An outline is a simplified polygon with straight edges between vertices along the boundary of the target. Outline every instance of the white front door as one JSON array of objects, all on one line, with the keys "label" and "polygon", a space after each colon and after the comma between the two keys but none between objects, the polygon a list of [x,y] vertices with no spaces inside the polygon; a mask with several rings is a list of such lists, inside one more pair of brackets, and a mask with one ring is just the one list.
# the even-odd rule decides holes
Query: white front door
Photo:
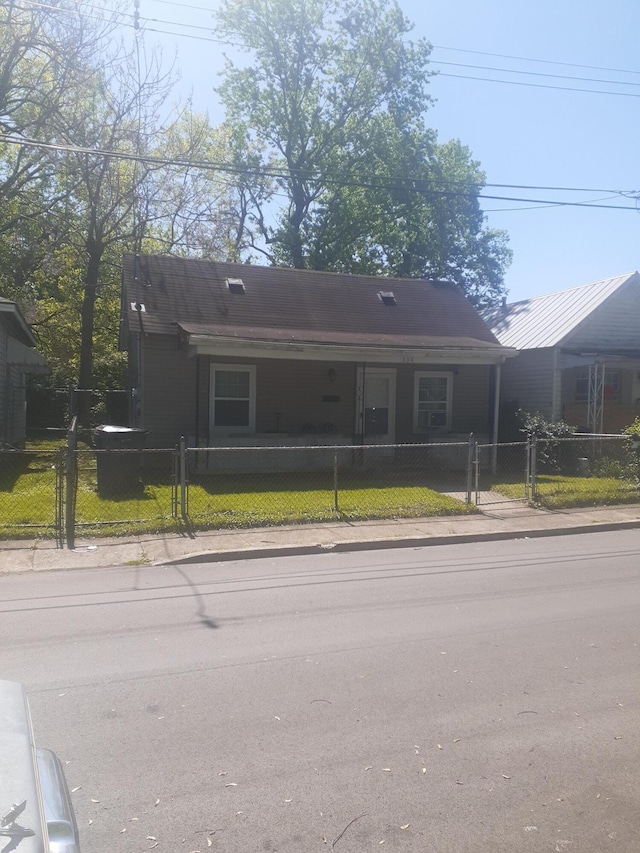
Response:
[{"label": "white front door", "polygon": [[356,399],[356,433],[364,436],[364,444],[393,444],[395,439],[396,377],[395,369],[373,368],[358,368],[358,385]]}]

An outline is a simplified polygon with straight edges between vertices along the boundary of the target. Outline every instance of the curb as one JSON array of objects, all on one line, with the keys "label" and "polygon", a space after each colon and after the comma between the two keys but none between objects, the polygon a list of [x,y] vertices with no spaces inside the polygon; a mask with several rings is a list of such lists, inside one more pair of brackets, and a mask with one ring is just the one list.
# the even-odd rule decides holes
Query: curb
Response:
[{"label": "curb", "polygon": [[492,531],[483,533],[442,535],[434,536],[332,543],[319,545],[293,546],[284,545],[260,549],[252,549],[218,552],[207,551],[154,562],[150,565],[159,566],[184,565],[209,562],[226,562],[250,559],[265,559],[290,556],[308,556],[326,553],[340,553],[399,548],[412,548],[444,545],[468,544],[485,541],[500,541],[518,539],[527,539],[631,529],[640,529],[640,519],[628,521],[596,523],[559,528],[542,529],[538,528],[509,531]]}]

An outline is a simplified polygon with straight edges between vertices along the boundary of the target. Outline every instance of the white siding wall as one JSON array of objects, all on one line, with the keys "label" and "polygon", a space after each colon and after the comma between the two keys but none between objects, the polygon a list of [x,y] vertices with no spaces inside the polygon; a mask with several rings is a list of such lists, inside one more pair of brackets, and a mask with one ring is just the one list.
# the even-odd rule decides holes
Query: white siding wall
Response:
[{"label": "white siding wall", "polygon": [[523,351],[513,358],[507,360],[502,366],[501,387],[500,398],[502,402],[517,400],[519,407],[528,412],[539,412],[547,418],[551,419],[553,410],[553,401],[552,397],[554,364],[553,348]]},{"label": "white siding wall", "polygon": [[640,349],[640,285],[635,278],[615,293],[602,305],[564,342],[563,347],[571,349],[585,347],[592,351],[599,349]]}]

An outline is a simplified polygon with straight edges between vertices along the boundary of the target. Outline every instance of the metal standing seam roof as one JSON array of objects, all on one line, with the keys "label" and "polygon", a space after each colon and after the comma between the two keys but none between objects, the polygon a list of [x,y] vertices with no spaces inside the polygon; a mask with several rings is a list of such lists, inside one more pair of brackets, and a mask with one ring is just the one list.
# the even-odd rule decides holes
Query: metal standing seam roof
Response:
[{"label": "metal standing seam roof", "polygon": [[[493,351],[503,349],[477,311],[456,287],[448,283],[420,280],[383,279],[374,277],[215,262],[155,255],[141,256],[136,264],[131,254],[123,258],[123,307],[128,325],[135,330],[140,325],[146,334],[175,335],[180,328],[191,333],[215,336],[227,335],[245,339],[300,340],[315,341],[329,345],[366,338],[368,343],[388,346],[431,345],[458,347],[472,347]],[[227,284],[229,278],[244,280],[244,292],[231,293]],[[393,291],[395,304],[385,306],[379,292]],[[135,310],[138,303],[144,304],[144,311]]]},{"label": "metal standing seam roof", "polygon": [[559,345],[587,318],[614,293],[635,277],[640,278],[636,271],[623,275],[598,281],[542,296],[509,304],[484,312],[483,317],[502,345],[520,350],[552,347]]}]

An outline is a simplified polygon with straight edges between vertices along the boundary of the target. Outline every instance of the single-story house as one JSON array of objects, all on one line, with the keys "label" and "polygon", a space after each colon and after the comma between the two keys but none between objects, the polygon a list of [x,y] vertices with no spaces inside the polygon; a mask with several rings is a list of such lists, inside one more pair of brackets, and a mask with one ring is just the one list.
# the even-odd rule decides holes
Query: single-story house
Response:
[{"label": "single-story house", "polygon": [[634,272],[558,292],[513,303],[488,311],[484,316],[498,340],[504,345],[518,350],[518,355],[506,363],[502,372],[501,394],[503,412],[515,406],[532,413],[538,411],[550,421],[563,420],[582,431],[592,433],[618,433],[640,414],[640,274]]},{"label": "single-story house", "polygon": [[26,437],[26,406],[25,397],[26,375],[49,372],[44,358],[34,350],[36,342],[30,329],[16,303],[0,297],[0,444],[19,446],[24,444]]},{"label": "single-story house", "polygon": [[455,286],[444,282],[391,279],[151,255],[128,255],[123,258],[120,347],[128,352],[131,395],[131,425],[148,430],[148,446],[173,447],[183,435],[190,447],[203,447],[410,443],[466,440],[471,432],[488,441],[497,415],[492,396],[502,362],[515,352],[500,344],[473,306]]}]

